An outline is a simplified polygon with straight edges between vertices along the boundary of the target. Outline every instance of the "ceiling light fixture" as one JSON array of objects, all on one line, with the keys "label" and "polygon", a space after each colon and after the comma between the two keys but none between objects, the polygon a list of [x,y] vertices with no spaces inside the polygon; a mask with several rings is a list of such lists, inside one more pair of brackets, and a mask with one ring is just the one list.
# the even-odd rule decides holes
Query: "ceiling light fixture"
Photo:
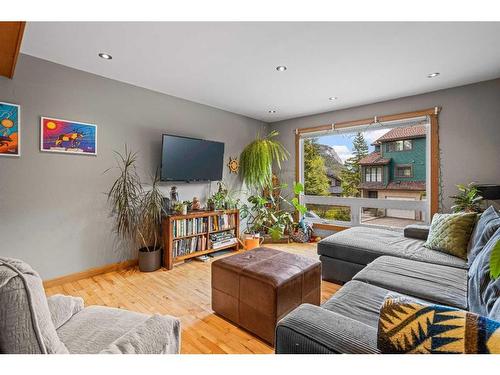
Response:
[{"label": "ceiling light fixture", "polygon": [[269,110],[268,113],[272,114],[276,113],[276,110]]},{"label": "ceiling light fixture", "polygon": [[333,97],[329,97],[329,100],[332,101],[336,100],[339,98],[334,96]]},{"label": "ceiling light fixture", "polygon": [[107,60],[111,60],[112,58],[113,57],[109,54],[105,53],[98,53],[98,56],[103,59]]},{"label": "ceiling light fixture", "polygon": [[287,67],[285,66],[277,66],[276,69],[277,71],[282,72],[287,70]]},{"label": "ceiling light fixture", "polygon": [[433,72],[435,73],[431,73],[427,75],[427,78],[433,78],[438,76],[441,74],[438,72]]}]

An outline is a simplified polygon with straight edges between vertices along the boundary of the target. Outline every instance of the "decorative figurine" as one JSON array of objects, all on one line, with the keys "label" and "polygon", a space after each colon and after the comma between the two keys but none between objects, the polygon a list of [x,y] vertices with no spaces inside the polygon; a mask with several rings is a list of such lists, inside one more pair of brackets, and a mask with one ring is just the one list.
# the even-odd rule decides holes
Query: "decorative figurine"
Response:
[{"label": "decorative figurine", "polygon": [[201,208],[201,203],[197,197],[194,197],[192,203],[192,210],[200,210]]},{"label": "decorative figurine", "polygon": [[170,207],[175,210],[175,207],[176,205],[179,201],[179,197],[176,186],[172,186],[170,192]]}]

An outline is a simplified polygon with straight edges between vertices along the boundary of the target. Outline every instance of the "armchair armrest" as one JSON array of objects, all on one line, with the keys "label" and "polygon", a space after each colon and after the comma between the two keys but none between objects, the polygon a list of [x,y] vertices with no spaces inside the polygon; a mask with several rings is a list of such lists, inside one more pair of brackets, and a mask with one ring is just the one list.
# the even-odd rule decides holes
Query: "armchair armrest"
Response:
[{"label": "armchair armrest", "polygon": [[427,240],[429,234],[430,226],[428,225],[416,224],[412,224],[405,227],[403,233],[404,233],[404,237],[417,239],[422,240]]},{"label": "armchair armrest", "polygon": [[74,315],[80,311],[84,308],[84,302],[82,298],[78,297],[68,296],[60,294],[55,295],[47,298],[47,301],[52,321],[56,329],[60,328],[64,324]]},{"label": "armchair armrest", "polygon": [[174,317],[168,316],[154,315],[149,318],[132,329],[111,343],[107,348],[102,350],[99,354],[178,354],[180,351],[180,321]]},{"label": "armchair armrest", "polygon": [[377,346],[377,329],[340,314],[309,304],[303,304],[291,312],[278,322],[276,333],[276,354],[319,354],[334,353],[357,354],[372,354],[379,353]]}]

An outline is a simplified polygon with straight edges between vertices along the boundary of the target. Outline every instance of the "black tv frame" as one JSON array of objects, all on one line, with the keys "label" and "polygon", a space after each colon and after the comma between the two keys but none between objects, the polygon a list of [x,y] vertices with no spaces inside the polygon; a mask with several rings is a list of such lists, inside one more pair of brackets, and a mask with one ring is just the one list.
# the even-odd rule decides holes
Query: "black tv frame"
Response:
[{"label": "black tv frame", "polygon": [[[163,182],[169,183],[170,182],[183,182],[187,183],[196,182],[202,182],[219,181],[217,180],[200,179],[182,180],[166,180],[162,179],[161,170],[162,172],[163,166],[163,144],[164,136],[169,136],[173,137],[189,139],[205,141],[220,143],[224,146],[223,155],[224,158],[225,147],[225,143],[223,142],[215,141],[202,138],[190,137],[186,136],[182,136],[174,134],[163,133],[162,136],[162,140],[161,151],[162,151],[160,163],[160,181]],[[222,166],[222,175],[223,173],[223,164]]]}]

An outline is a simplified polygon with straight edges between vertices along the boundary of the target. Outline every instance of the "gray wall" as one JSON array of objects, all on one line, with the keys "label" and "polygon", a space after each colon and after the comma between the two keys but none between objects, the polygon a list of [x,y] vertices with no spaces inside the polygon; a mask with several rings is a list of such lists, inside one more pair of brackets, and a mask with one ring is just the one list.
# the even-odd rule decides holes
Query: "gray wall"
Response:
[{"label": "gray wall", "polygon": [[[0,157],[0,256],[20,258],[30,263],[45,279],[76,272],[130,258],[134,255],[126,244],[121,244],[112,234],[112,223],[104,194],[112,183],[115,173],[102,174],[104,170],[116,164],[112,150],[122,150],[126,142],[131,149],[139,151],[139,169],[142,175],[149,175],[159,164],[162,132],[203,138],[225,142],[225,159],[238,154],[264,124],[258,121],[224,111],[125,84],[21,54],[16,70],[15,78],[11,80],[0,77],[0,100],[21,105],[21,140],[22,156],[18,158]],[[98,124],[98,157],[44,153],[39,151],[39,120],[41,115]],[[208,184],[179,184],[180,199],[190,199],[195,195],[204,199],[208,192]],[[226,167],[224,180],[235,189],[240,189],[238,177],[229,175]],[[163,185],[168,195],[169,186]]]},{"label": "gray wall", "polygon": [[475,84],[367,105],[273,123],[272,128],[280,131],[280,139],[293,155],[282,170],[282,179],[289,182],[294,180],[294,130],[298,128],[329,124],[336,122],[360,119],[378,115],[393,114],[441,106],[442,110],[439,117],[439,129],[441,160],[441,172],[443,183],[443,210],[448,210],[452,204],[448,197],[456,192],[455,184],[474,181],[480,183],[500,183],[500,78]]}]

